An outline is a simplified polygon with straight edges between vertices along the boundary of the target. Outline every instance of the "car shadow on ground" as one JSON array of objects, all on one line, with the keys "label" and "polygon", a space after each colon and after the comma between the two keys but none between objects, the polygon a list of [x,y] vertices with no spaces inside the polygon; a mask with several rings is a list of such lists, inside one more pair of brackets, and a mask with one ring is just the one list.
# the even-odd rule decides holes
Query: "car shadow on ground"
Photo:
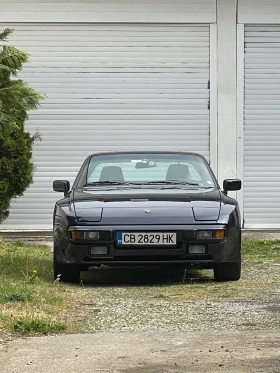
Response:
[{"label": "car shadow on ground", "polygon": [[192,283],[194,282],[201,283],[213,281],[213,275],[211,270],[203,270],[203,273],[197,269],[191,268],[170,269],[168,268],[165,269],[156,267],[120,267],[110,268],[104,267],[106,268],[95,268],[85,272],[81,272],[81,280],[83,284],[94,286],[120,286],[125,285],[138,286],[155,285]]}]

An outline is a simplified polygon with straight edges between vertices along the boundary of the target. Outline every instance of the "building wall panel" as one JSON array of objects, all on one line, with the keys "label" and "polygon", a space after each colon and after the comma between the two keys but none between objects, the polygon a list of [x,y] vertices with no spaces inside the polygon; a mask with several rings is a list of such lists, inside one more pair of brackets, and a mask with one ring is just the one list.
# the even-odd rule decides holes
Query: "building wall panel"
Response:
[{"label": "building wall panel", "polygon": [[12,0],[7,1],[1,0],[0,5],[1,10],[0,15],[0,22],[72,22],[76,23],[85,22],[141,22],[145,23],[152,22],[193,23],[216,23],[216,0],[122,0],[85,0],[81,1],[73,0]]},{"label": "building wall panel", "polygon": [[278,197],[280,193],[280,174],[279,170],[280,156],[280,44],[280,26],[265,25],[253,26],[247,25],[245,29],[245,73],[244,118],[244,185],[243,189],[244,197],[244,219],[246,228],[280,228],[280,201]]},{"label": "building wall panel", "polygon": [[[25,127],[32,133],[39,131],[43,140],[34,146],[33,158],[35,165],[34,182],[24,195],[13,203],[10,216],[0,228],[4,229],[50,229],[52,225],[52,214],[54,203],[61,195],[52,191],[52,182],[56,179],[68,179],[72,183],[81,163],[87,155],[100,151],[160,150],[197,151],[209,158],[210,41],[209,24],[170,25],[114,24],[64,24],[10,24],[15,30],[10,39],[10,43],[30,54],[30,62],[26,64],[20,76],[45,97],[39,109],[31,113]],[[76,33],[79,37],[73,38]]]},{"label": "building wall panel", "polygon": [[238,0],[238,23],[250,24],[251,23],[265,24],[274,23],[280,23],[280,0]]}]

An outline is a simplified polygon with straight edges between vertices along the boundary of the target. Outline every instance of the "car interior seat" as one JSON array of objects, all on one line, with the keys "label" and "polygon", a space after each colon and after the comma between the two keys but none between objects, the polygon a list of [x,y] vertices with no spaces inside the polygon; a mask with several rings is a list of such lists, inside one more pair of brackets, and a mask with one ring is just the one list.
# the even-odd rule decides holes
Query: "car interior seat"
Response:
[{"label": "car interior seat", "polygon": [[191,179],[189,169],[187,165],[181,164],[177,163],[179,164],[171,164],[168,168],[166,176],[166,181],[170,181],[174,180],[186,182],[191,182]]},{"label": "car interior seat", "polygon": [[124,178],[123,173],[121,167],[115,166],[106,166],[102,168],[100,175],[99,181],[116,181],[123,182],[124,180]]}]

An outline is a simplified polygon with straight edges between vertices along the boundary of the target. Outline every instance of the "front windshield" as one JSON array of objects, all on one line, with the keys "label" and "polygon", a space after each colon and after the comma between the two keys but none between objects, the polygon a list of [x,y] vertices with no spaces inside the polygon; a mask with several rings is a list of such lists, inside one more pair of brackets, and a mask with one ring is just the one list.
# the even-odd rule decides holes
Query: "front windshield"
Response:
[{"label": "front windshield", "polygon": [[202,157],[194,154],[168,153],[121,153],[117,154],[105,154],[95,155],[90,159],[87,169],[83,171],[84,176],[81,181],[84,186],[98,185],[103,184],[110,183],[118,185],[127,184],[155,184],[159,183],[174,184],[183,184],[210,188],[214,187],[215,183]]}]

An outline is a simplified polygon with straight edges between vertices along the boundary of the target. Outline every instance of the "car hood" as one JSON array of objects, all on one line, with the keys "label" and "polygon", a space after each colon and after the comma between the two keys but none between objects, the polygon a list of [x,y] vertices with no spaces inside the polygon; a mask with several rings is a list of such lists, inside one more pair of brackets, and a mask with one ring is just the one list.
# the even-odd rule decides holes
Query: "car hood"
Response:
[{"label": "car hood", "polygon": [[76,216],[79,223],[88,222],[99,222],[103,225],[119,225],[126,224],[130,225],[137,224],[194,224],[198,221],[214,222],[218,220],[220,212],[220,192],[216,190],[191,193],[185,190],[176,191],[156,190],[146,190],[140,193],[138,189],[137,194],[133,191],[124,192],[112,191],[108,193],[100,191],[90,192],[74,192],[74,204]]}]

